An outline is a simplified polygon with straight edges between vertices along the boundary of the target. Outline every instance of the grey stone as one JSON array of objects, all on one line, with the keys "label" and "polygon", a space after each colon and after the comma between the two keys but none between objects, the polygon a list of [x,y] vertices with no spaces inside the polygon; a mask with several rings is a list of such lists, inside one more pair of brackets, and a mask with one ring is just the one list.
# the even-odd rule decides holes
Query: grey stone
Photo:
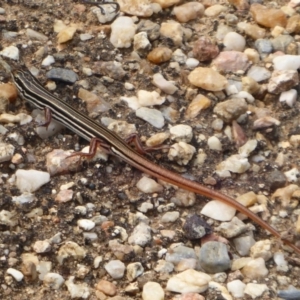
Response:
[{"label": "grey stone", "polygon": [[54,68],[52,69],[46,73],[46,77],[50,79],[55,80],[62,81],[68,83],[74,83],[78,80],[78,76],[77,75],[74,71],[66,69],[60,68]]}]

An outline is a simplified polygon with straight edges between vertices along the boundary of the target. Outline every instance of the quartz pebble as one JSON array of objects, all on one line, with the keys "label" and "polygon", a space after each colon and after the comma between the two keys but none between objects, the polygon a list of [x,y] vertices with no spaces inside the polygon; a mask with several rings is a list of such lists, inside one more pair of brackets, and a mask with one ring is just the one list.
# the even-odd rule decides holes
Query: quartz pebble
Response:
[{"label": "quartz pebble", "polygon": [[24,277],[24,275],[19,271],[13,268],[8,268],[6,272],[6,273],[10,275],[18,282],[22,281]]},{"label": "quartz pebble", "polygon": [[229,292],[234,296],[232,297],[239,298],[243,298],[244,296],[244,292],[246,285],[240,280],[234,280],[232,281],[227,283],[227,288]]},{"label": "quartz pebble", "polygon": [[222,145],[220,141],[216,136],[211,136],[213,137],[209,137],[207,143],[210,150],[222,151]]},{"label": "quartz pebble", "polygon": [[80,260],[84,258],[86,256],[87,252],[84,248],[80,246],[76,243],[71,241],[68,241],[59,248],[57,256],[57,260],[61,265],[66,258],[72,257],[75,259]]},{"label": "quartz pebble", "polygon": [[248,283],[245,288],[244,293],[249,295],[254,299],[262,296],[265,291],[268,291],[268,288],[266,284],[260,284],[252,283]]},{"label": "quartz pebble", "polygon": [[132,234],[130,235],[128,239],[128,243],[134,245],[138,245],[142,247],[143,247],[148,243],[150,242],[152,238],[151,233],[151,229],[148,225],[143,222],[140,222],[134,229]]},{"label": "quartz pebble", "polygon": [[74,276],[70,276],[65,282],[65,284],[70,294],[72,299],[75,298],[77,298],[88,299],[90,292],[88,285],[85,283],[78,284],[74,284],[74,281],[75,277]]},{"label": "quartz pebble", "polygon": [[136,185],[139,190],[145,193],[149,193],[160,192],[163,190],[163,187],[154,180],[150,178],[143,176],[137,183]]},{"label": "quartz pebble", "polygon": [[300,57],[297,55],[282,55],[274,57],[273,61],[275,70],[296,70],[300,68]]},{"label": "quartz pebble", "polygon": [[247,72],[247,77],[254,79],[257,82],[265,81],[271,77],[271,72],[265,68],[264,67],[256,66],[252,66]]},{"label": "quartz pebble", "polygon": [[242,268],[242,272],[245,277],[255,280],[262,278],[264,278],[267,276],[269,272],[265,265],[265,261],[263,258],[259,257],[259,258],[254,259],[249,262]]},{"label": "quartz pebble", "polygon": [[201,111],[210,107],[211,105],[211,100],[203,95],[199,94],[191,101],[191,102],[188,106],[186,111],[185,114],[185,119],[189,120],[194,118],[198,116]]},{"label": "quartz pebble", "polygon": [[175,46],[181,46],[183,38],[183,29],[180,23],[174,21],[170,21],[168,22],[163,22],[161,23],[160,32],[161,36],[167,38],[171,39]]},{"label": "quartz pebble", "polygon": [[218,4],[214,4],[216,5],[213,5],[207,8],[204,13],[206,15],[204,16],[211,17],[215,17],[222,13],[226,11],[226,7],[222,5]]},{"label": "quartz pebble", "polygon": [[16,173],[16,184],[18,188],[21,192],[33,192],[37,190],[42,186],[50,181],[50,175],[49,173],[35,170],[23,170],[19,169]]},{"label": "quartz pebble", "polygon": [[192,127],[188,125],[181,124],[170,127],[170,131],[171,139],[177,142],[184,142],[189,143],[192,139],[193,136]]},{"label": "quartz pebble", "polygon": [[50,252],[51,250],[51,245],[49,241],[47,240],[43,240],[45,241],[36,241],[33,246],[33,250],[37,253],[43,253]]},{"label": "quartz pebble", "polygon": [[95,223],[91,220],[85,219],[81,219],[77,221],[78,226],[83,229],[87,231],[88,231],[94,228],[95,227]]},{"label": "quartz pebble", "polygon": [[174,84],[169,81],[168,81],[159,73],[157,73],[153,75],[153,84],[159,88],[164,92],[171,95],[175,93],[178,89]]},{"label": "quartz pebble", "polygon": [[169,291],[185,294],[183,293],[190,293],[192,292],[197,293],[201,293],[207,290],[209,281],[211,280],[211,277],[205,273],[196,271],[192,269],[191,269],[184,271],[172,277],[168,280],[166,289]]},{"label": "quartz pebble", "polygon": [[175,211],[169,211],[171,212],[167,212],[162,216],[161,221],[163,223],[170,223],[170,222],[172,223],[176,221],[179,217],[179,212]]},{"label": "quartz pebble", "polygon": [[128,280],[131,281],[135,280],[138,277],[143,274],[144,270],[144,269],[141,263],[139,262],[135,262],[127,265],[126,270],[126,275]]},{"label": "quartz pebble", "polygon": [[221,221],[230,221],[234,216],[236,212],[236,209],[222,202],[215,200],[213,200],[209,202],[202,208],[201,213],[202,214],[213,219]]},{"label": "quartz pebble", "polygon": [[164,291],[160,284],[156,282],[149,281],[143,286],[142,297],[143,300],[164,300]]},{"label": "quartz pebble", "polygon": [[295,86],[299,84],[299,79],[298,72],[295,70],[275,70],[272,74],[268,84],[268,92],[276,94],[278,94],[289,90]]},{"label": "quartz pebble", "polygon": [[162,128],[164,125],[164,119],[162,113],[158,110],[145,107],[141,107],[136,110],[136,116],[142,119],[147,122],[153,126],[157,128]]},{"label": "quartz pebble", "polygon": [[242,51],[245,49],[246,41],[244,37],[239,34],[235,32],[230,32],[226,34],[224,38],[223,43],[227,51],[228,50]]},{"label": "quartz pebble", "polygon": [[124,275],[125,270],[125,266],[124,263],[119,260],[110,260],[104,267],[105,269],[108,273],[113,279],[119,279],[123,277]]},{"label": "quartz pebble", "polygon": [[169,248],[165,258],[166,261],[171,263],[176,266],[178,264],[182,261],[184,260],[191,259],[197,259],[197,256],[194,249],[185,246],[180,244],[174,244]]},{"label": "quartz pebble", "polygon": [[142,107],[150,106],[155,105],[160,105],[164,103],[166,98],[161,96],[155,91],[150,92],[145,90],[140,90],[137,92],[137,96],[139,104]]},{"label": "quartz pebble", "polygon": [[168,159],[171,161],[175,161],[180,165],[187,165],[192,158],[196,151],[195,147],[184,142],[180,142],[172,145],[172,146],[169,150],[168,155]]},{"label": "quartz pebble", "polygon": [[57,40],[58,44],[65,43],[73,39],[74,36],[77,30],[77,26],[75,25],[71,26],[68,26],[61,30],[57,35]]},{"label": "quartz pebble", "polygon": [[56,290],[60,289],[60,288],[63,284],[65,281],[63,277],[60,274],[56,273],[52,273],[50,272],[45,275],[43,280],[43,284],[49,288]]},{"label": "quartz pebble", "polygon": [[1,52],[0,50],[0,55],[8,58],[14,60],[19,60],[19,49],[17,47],[13,46],[7,46],[9,47],[5,47]]},{"label": "quartz pebble", "polygon": [[247,55],[241,52],[232,50],[230,51],[223,51],[213,60],[213,64],[216,69],[220,72],[222,73],[237,72],[244,72],[249,68],[250,64]]},{"label": "quartz pebble", "polygon": [[15,149],[15,147],[13,145],[5,143],[0,142],[0,163],[11,160],[11,159],[13,156]]}]

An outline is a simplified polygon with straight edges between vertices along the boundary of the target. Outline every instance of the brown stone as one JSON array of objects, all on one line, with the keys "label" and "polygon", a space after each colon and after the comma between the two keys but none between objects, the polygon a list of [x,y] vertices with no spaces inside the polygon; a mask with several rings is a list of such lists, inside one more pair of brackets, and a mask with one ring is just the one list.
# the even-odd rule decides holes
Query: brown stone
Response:
[{"label": "brown stone", "polygon": [[219,49],[217,45],[211,41],[211,39],[205,36],[201,36],[194,44],[193,47],[193,52],[194,58],[195,58],[202,62],[211,60],[216,57],[219,53]]},{"label": "brown stone", "polygon": [[257,3],[255,3],[251,5],[250,11],[252,15],[254,20],[260,25],[267,27],[272,28],[276,26],[280,26],[285,28],[287,24],[287,20],[286,16],[282,10],[273,8],[267,8],[267,7]]},{"label": "brown stone", "polygon": [[147,59],[151,62],[155,64],[159,64],[170,60],[172,56],[172,50],[166,47],[158,47],[156,48],[155,48],[148,54]]},{"label": "brown stone", "polygon": [[14,85],[10,83],[0,84],[0,102],[4,100],[5,101],[14,102],[16,99],[18,95],[18,91],[15,85]]},{"label": "brown stone", "polygon": [[104,280],[101,280],[97,283],[96,288],[99,292],[100,291],[109,296],[115,296],[117,291],[116,286],[112,283],[108,281]]},{"label": "brown stone", "polygon": [[245,10],[249,10],[250,6],[247,0],[228,0],[228,2],[232,5],[238,10],[245,11]]},{"label": "brown stone", "polygon": [[300,15],[298,14],[295,15],[290,17],[288,20],[287,24],[286,29],[288,33],[292,33],[299,34],[300,32]]}]

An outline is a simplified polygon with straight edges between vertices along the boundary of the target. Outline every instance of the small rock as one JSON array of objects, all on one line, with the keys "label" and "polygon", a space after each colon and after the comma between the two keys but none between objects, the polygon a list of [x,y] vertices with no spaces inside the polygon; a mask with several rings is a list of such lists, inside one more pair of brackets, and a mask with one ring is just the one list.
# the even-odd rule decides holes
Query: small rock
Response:
[{"label": "small rock", "polygon": [[161,23],[160,32],[161,36],[168,39],[172,40],[175,46],[181,46],[183,38],[183,29],[180,23],[174,21],[170,21],[168,22],[163,22]]},{"label": "small rock", "polygon": [[192,158],[196,151],[195,147],[184,142],[180,142],[172,145],[172,146],[169,150],[168,155],[168,159],[171,161],[175,161],[180,165],[187,165]]},{"label": "small rock", "polygon": [[142,297],[143,300],[164,300],[164,291],[160,284],[155,282],[149,281],[143,286]]},{"label": "small rock", "polygon": [[74,83],[78,80],[78,76],[77,75],[74,71],[66,69],[60,68],[54,68],[52,69],[46,73],[47,78],[54,80],[62,81],[64,82],[73,84]]},{"label": "small rock", "polygon": [[88,299],[90,293],[88,285],[86,283],[78,284],[74,284],[74,282],[73,282],[75,278],[74,276],[70,276],[66,282],[65,280],[65,284],[67,287],[72,299],[75,298],[79,298]]},{"label": "small rock", "polygon": [[24,275],[19,271],[13,268],[8,268],[6,272],[6,273],[10,275],[18,282],[22,281],[24,277]]},{"label": "small rock", "polygon": [[264,278],[267,276],[269,272],[265,265],[265,263],[264,259],[260,257],[261,258],[258,258],[254,259],[246,264],[241,270],[244,276],[250,279],[255,280],[262,278]]},{"label": "small rock", "polygon": [[50,180],[50,174],[46,172],[39,171],[33,170],[23,170],[19,169],[16,173],[16,184],[18,188],[21,192],[33,192],[37,190],[43,185],[49,182]]},{"label": "small rock", "polygon": [[0,163],[7,161],[10,161],[12,159],[15,149],[15,147],[13,145],[5,143],[0,142]]},{"label": "small rock", "polygon": [[189,239],[199,239],[203,237],[204,235],[212,233],[212,229],[200,216],[196,215],[192,215],[187,217],[183,226],[184,235]]},{"label": "small rock", "polygon": [[234,218],[229,222],[222,222],[220,226],[217,228],[222,234],[225,238],[232,238],[237,236],[247,231],[248,230],[248,226],[241,221],[241,220],[236,217],[232,217]]},{"label": "small rock", "polygon": [[93,66],[93,72],[102,76],[105,75],[113,79],[118,80],[123,80],[126,74],[126,72],[123,68],[122,64],[120,62],[116,61],[96,61]]},{"label": "small rock", "polygon": [[95,223],[91,220],[85,219],[81,219],[77,221],[77,225],[84,230],[88,231],[94,228],[95,227]]},{"label": "small rock", "polygon": [[184,271],[172,277],[168,280],[166,289],[169,291],[174,292],[185,294],[186,293],[201,293],[207,290],[209,281],[211,280],[211,277],[205,273],[196,271],[192,269],[191,269]]},{"label": "small rock", "polygon": [[49,288],[56,290],[60,289],[60,288],[63,284],[65,281],[63,277],[60,274],[56,273],[50,273],[52,272],[48,273],[44,276],[43,283],[45,285]]},{"label": "small rock", "polygon": [[164,125],[164,119],[162,114],[159,110],[147,108],[148,107],[141,107],[136,110],[136,116],[142,119],[150,124],[156,128],[162,128]]},{"label": "small rock", "polygon": [[279,101],[287,104],[288,106],[292,108],[295,105],[297,98],[298,95],[296,90],[294,89],[292,89],[281,93],[279,99]]},{"label": "small rock", "polygon": [[226,34],[224,38],[223,43],[227,51],[228,50],[242,51],[241,52],[245,49],[246,42],[245,38],[241,35],[235,32],[230,32]]},{"label": "small rock", "polygon": [[[18,95],[18,91],[15,85],[14,85],[10,83],[2,83],[0,86],[0,102],[13,102],[17,99]],[[18,114],[17,116],[18,116],[20,120],[21,122],[21,117],[25,115],[26,114]],[[2,121],[0,121],[0,122],[4,122],[4,121],[1,120],[3,116],[0,120]]]},{"label": "small rock", "polygon": [[271,241],[269,240],[262,240],[257,242],[251,247],[250,254],[252,258],[256,258],[260,257],[267,261],[272,257],[271,246]]},{"label": "small rock", "polygon": [[172,55],[172,50],[166,47],[159,47],[155,48],[148,54],[147,59],[151,62],[155,64],[158,64],[169,61],[171,59]]},{"label": "small rock", "polygon": [[213,200],[209,202],[202,208],[201,213],[202,214],[213,219],[221,221],[230,221],[234,216],[236,212],[236,209],[222,202],[215,200]]},{"label": "small rock", "polygon": [[58,44],[64,43],[69,41],[73,39],[74,35],[75,34],[77,30],[77,26],[73,25],[75,26],[68,26],[61,30],[57,35],[57,40]]},{"label": "small rock", "polygon": [[252,235],[253,234],[248,234],[248,235],[236,237],[233,241],[236,250],[241,256],[245,256],[249,255],[251,247],[255,244],[255,241]]},{"label": "small rock", "polygon": [[164,260],[158,260],[157,263],[156,268],[155,266],[154,270],[159,273],[169,273],[173,272],[174,268],[174,265],[171,263]]},{"label": "small rock", "polygon": [[177,295],[172,298],[172,300],[205,300],[205,298],[197,293],[184,293],[186,294]]},{"label": "small rock", "polygon": [[236,198],[236,200],[244,206],[248,207],[252,206],[257,203],[257,195],[253,192],[252,191],[241,195]]},{"label": "small rock", "polygon": [[37,253],[46,253],[51,251],[51,245],[49,241],[47,240],[42,240],[44,241],[39,241],[35,242],[33,246],[33,250]]},{"label": "small rock", "polygon": [[160,5],[163,9],[177,4],[181,1],[179,0],[153,0],[153,3],[156,3]]},{"label": "small rock", "polygon": [[242,281],[238,280],[234,280],[232,281],[227,283],[227,288],[230,293],[231,293],[233,297],[238,298],[243,298],[244,296],[244,292],[246,285]]},{"label": "small rock", "polygon": [[178,244],[180,245],[177,245],[175,244],[169,248],[165,258],[166,261],[171,263],[174,265],[175,265],[179,264],[182,260],[191,259],[197,259],[197,256],[194,249]]},{"label": "small rock", "polygon": [[185,114],[185,119],[188,120],[192,119],[198,116],[201,111],[210,107],[211,105],[211,100],[203,95],[199,94],[192,100],[192,101],[188,106],[186,111]]},{"label": "small rock", "polygon": [[190,21],[191,20],[198,18],[202,16],[204,12],[204,7],[201,3],[194,1],[193,1],[174,7],[173,12],[178,21],[182,23],[186,23]]},{"label": "small rock", "polygon": [[161,221],[163,223],[171,223],[169,222],[173,223],[178,219],[180,215],[179,212],[175,211],[169,211],[171,212],[167,212],[162,216]]},{"label": "small rock", "polygon": [[271,40],[271,41],[274,51],[280,51],[285,53],[288,52],[289,46],[294,42],[294,38],[292,36],[288,35],[284,34],[286,35],[280,35]]},{"label": "small rock", "polygon": [[143,247],[150,242],[152,238],[151,233],[151,228],[143,222],[141,222],[134,228],[133,232],[128,239],[128,243],[134,245],[138,245],[142,247]]},{"label": "small rock", "polygon": [[179,124],[179,125],[172,126],[170,129],[171,140],[173,140],[177,142],[183,142],[190,143],[193,137],[192,127],[188,125],[183,124]]},{"label": "small rock", "polygon": [[190,83],[205,90],[212,91],[219,91],[223,90],[226,86],[227,82],[226,78],[221,75],[216,71],[210,68],[205,68],[199,67],[195,69],[188,75],[188,77]]},{"label": "small rock", "polygon": [[59,248],[57,256],[57,259],[60,265],[61,265],[66,258],[72,257],[75,259],[79,260],[83,259],[86,255],[87,251],[82,247],[78,245],[78,244],[74,242],[68,241]]},{"label": "small rock", "polygon": [[219,4],[216,4],[211,6],[207,8],[206,7],[205,13],[204,11],[205,16],[210,17],[216,17],[223,12],[224,12],[228,9],[224,6]]},{"label": "small rock", "polygon": [[222,151],[222,145],[219,139],[215,136],[212,136],[208,138],[207,144],[210,150],[221,151]]},{"label": "small rock", "polygon": [[253,299],[260,297],[261,297],[264,292],[269,290],[266,284],[260,284],[252,283],[248,283],[245,288],[244,293],[250,295],[252,298]]},{"label": "small rock", "polygon": [[152,83],[157,87],[161,89],[164,92],[171,95],[175,93],[178,89],[172,82],[166,80],[160,73],[157,73],[153,75],[153,79]]},{"label": "small rock", "polygon": [[299,79],[298,72],[295,70],[275,70],[272,74],[272,76],[268,84],[268,92],[272,93],[277,94],[287,91],[295,86],[299,84]]},{"label": "small rock", "polygon": [[[193,48],[193,54],[194,58],[198,60],[198,65],[200,60],[202,62],[213,60],[211,59],[215,58],[220,52],[218,46],[214,43],[212,42],[210,38],[206,36],[202,36],[194,43]],[[195,67],[197,66],[196,64]]]},{"label": "small rock", "polygon": [[216,242],[212,241],[213,242],[208,242],[203,245],[200,250],[199,259],[201,267],[207,272],[210,273],[214,274],[219,272],[223,272],[229,269],[230,267],[230,259],[229,257],[227,248],[225,244],[220,242]]},{"label": "small rock", "polygon": [[74,192],[73,191],[68,189],[69,190],[63,190],[58,193],[55,198],[55,201],[62,203],[64,203],[72,200]]},{"label": "small rock", "polygon": [[162,185],[159,184],[154,180],[145,176],[143,176],[137,183],[136,185],[139,190],[145,193],[150,193],[161,192],[163,189]]},{"label": "small rock", "polygon": [[247,55],[241,52],[231,50],[233,51],[223,51],[213,60],[213,64],[219,72],[223,73],[238,72],[242,71],[245,72],[249,67],[251,63],[249,61]]},{"label": "small rock", "polygon": [[251,66],[247,73],[247,77],[254,79],[257,82],[265,81],[271,77],[271,72],[265,68],[264,67],[256,66]]},{"label": "small rock", "polygon": [[177,206],[189,207],[193,205],[195,203],[196,199],[195,193],[187,191],[183,189],[177,189],[174,196],[171,198],[171,202],[175,204]]},{"label": "small rock", "polygon": [[141,107],[157,105],[160,105],[164,103],[165,101],[165,97],[160,96],[156,91],[148,92],[150,91],[143,90],[139,90],[137,93],[137,95],[138,101]]},{"label": "small rock", "polygon": [[0,55],[6,57],[10,59],[17,60],[19,60],[19,49],[17,47],[13,46],[7,46],[9,47],[5,47],[1,52],[0,50]]},{"label": "small rock", "polygon": [[135,262],[127,265],[126,272],[127,278],[129,281],[133,281],[134,280],[138,277],[143,274],[144,270],[144,269],[141,263],[139,262]]},{"label": "small rock", "polygon": [[123,277],[124,275],[125,270],[125,266],[124,263],[119,260],[112,260],[107,263],[104,267],[108,274],[114,279],[119,279]]},{"label": "small rock", "polygon": [[272,28],[276,26],[280,26],[284,28],[286,27],[287,21],[286,15],[284,14],[282,10],[273,8],[267,8],[267,7],[257,3],[253,3],[251,6],[250,11],[256,23],[265,27]]},{"label": "small rock", "polygon": [[117,287],[112,283],[106,280],[100,280],[95,287],[96,289],[97,290],[102,292],[106,295],[111,296],[115,296],[117,292]]},{"label": "small rock", "polygon": [[265,37],[266,31],[264,28],[262,28],[255,24],[251,24],[246,22],[240,22],[237,24],[237,28],[242,31],[247,35],[253,39],[255,40],[259,39],[263,39]]}]

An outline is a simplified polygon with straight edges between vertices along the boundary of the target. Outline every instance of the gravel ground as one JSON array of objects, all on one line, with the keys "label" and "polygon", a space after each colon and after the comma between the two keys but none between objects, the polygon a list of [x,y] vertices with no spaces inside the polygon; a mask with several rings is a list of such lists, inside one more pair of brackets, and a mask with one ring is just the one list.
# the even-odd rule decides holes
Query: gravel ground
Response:
[{"label": "gravel ground", "polygon": [[[206,0],[197,2],[161,0],[120,1],[121,13],[117,14],[117,5],[102,5],[105,15],[95,6],[77,2],[11,0],[0,5],[1,44],[0,53],[12,67],[24,64],[50,92],[124,138],[136,132],[148,146],[170,145],[147,156],[157,164],[239,200],[296,244],[300,231],[298,150],[300,142],[299,125],[298,79],[300,28],[299,2],[225,1]],[[71,131],[52,122],[48,129],[36,126],[32,119],[44,117],[18,97],[7,73],[1,69],[0,80],[5,84],[0,87],[0,285],[1,299],[160,299],[282,299],[299,299],[299,256],[241,214],[219,203],[149,178],[118,159],[99,151],[97,160],[79,160],[77,156],[64,160],[71,150],[78,151],[89,144]]]}]

